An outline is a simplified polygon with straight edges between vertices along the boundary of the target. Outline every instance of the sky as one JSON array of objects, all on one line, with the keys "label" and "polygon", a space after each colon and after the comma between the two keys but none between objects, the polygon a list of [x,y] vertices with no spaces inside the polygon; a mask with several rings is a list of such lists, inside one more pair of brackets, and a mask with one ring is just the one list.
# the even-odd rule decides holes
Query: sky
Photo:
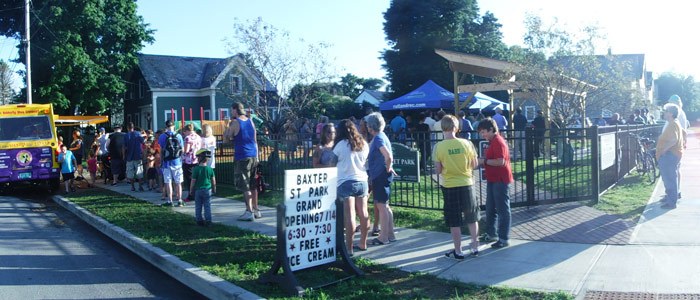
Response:
[{"label": "sky", "polygon": [[[380,52],[388,47],[383,30],[383,14],[390,5],[390,0],[341,0],[337,1],[317,0],[175,0],[142,0],[138,3],[138,12],[155,32],[155,43],[145,46],[141,52],[151,54],[223,58],[231,55],[223,39],[232,37],[234,20],[245,21],[261,17],[263,21],[312,43],[326,42],[332,45],[328,53],[334,60],[339,76],[349,73],[365,78],[383,78],[385,74],[380,57]],[[647,69],[657,75],[669,71],[700,77],[700,61],[697,57],[693,32],[700,27],[700,18],[696,17],[696,7],[693,1],[669,0],[661,2],[648,2],[624,0],[563,1],[559,0],[490,0],[478,2],[482,12],[491,11],[500,20],[505,43],[509,45],[521,45],[524,32],[523,20],[527,13],[538,15],[546,22],[556,19],[572,32],[590,24],[597,24],[607,36],[607,43],[599,48],[599,54],[604,54],[609,47],[614,54],[646,54]],[[0,59],[6,60],[17,57],[13,41],[0,39]],[[24,67],[18,64],[15,69]]]}]

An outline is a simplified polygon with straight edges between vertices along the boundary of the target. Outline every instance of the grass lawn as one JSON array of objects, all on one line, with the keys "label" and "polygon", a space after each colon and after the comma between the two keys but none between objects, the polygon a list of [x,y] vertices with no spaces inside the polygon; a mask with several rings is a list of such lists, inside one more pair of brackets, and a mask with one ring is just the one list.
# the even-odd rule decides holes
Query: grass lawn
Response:
[{"label": "grass lawn", "polygon": [[[261,296],[274,299],[287,299],[277,285],[258,284],[257,279],[271,267],[275,248],[275,239],[254,232],[233,227],[216,224],[208,228],[195,226],[192,216],[175,212],[171,209],[154,205],[129,196],[100,189],[93,189],[71,194],[69,199],[89,211],[180,258]],[[564,293],[547,293],[505,288],[472,285],[438,278],[431,275],[406,272],[374,263],[365,259],[357,258],[356,263],[367,275],[333,285],[307,291],[307,299],[529,299],[573,299],[571,295]],[[326,270],[302,271],[295,273],[304,286],[314,286],[347,276],[338,270]],[[219,188],[220,194],[230,193],[231,189]]]},{"label": "grass lawn", "polygon": [[636,172],[632,172],[625,177],[613,187],[600,196],[599,204],[592,204],[591,206],[599,210],[612,214],[617,214],[626,219],[637,221],[644,209],[654,189],[655,184],[650,184],[642,178]]}]

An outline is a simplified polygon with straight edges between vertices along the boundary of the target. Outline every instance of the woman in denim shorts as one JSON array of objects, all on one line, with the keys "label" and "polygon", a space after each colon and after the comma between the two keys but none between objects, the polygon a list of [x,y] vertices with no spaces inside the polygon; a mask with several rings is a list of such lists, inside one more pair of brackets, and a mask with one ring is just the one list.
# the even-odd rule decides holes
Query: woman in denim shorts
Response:
[{"label": "woman in denim shorts", "polygon": [[[353,254],[353,250],[364,251],[367,249],[367,239],[369,228],[369,219],[367,207],[367,197],[368,193],[367,174],[365,170],[365,165],[369,151],[368,145],[358,132],[353,122],[346,119],[341,122],[337,129],[337,139],[338,141],[333,150],[338,159],[337,165],[338,175],[338,185],[337,196],[344,202],[345,244],[349,254]],[[356,213],[360,220],[360,239],[358,245],[353,245]]]}]

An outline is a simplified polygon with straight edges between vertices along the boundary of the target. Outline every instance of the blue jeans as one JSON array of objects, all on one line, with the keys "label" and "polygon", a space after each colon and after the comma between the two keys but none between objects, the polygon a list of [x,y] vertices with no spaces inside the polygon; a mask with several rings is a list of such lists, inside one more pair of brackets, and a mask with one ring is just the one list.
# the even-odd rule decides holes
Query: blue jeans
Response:
[{"label": "blue jeans", "polygon": [[[195,215],[196,221],[201,221],[205,220],[206,221],[211,222],[212,219],[211,214],[211,197],[212,193],[211,189],[196,189],[195,192]],[[204,218],[202,218],[202,207],[204,210]]]},{"label": "blue jeans", "polygon": [[659,157],[658,164],[660,171],[662,180],[665,188],[666,196],[665,202],[674,206],[677,202],[678,198],[679,181],[678,183],[678,173],[680,158],[669,152],[666,152]]},{"label": "blue jeans", "polygon": [[[509,233],[511,225],[511,214],[509,197],[508,193],[509,183],[497,182],[487,182],[486,216],[485,230],[488,235],[494,237],[498,236],[500,241],[507,242],[509,238]],[[496,222],[498,222],[498,232],[496,226]]]}]

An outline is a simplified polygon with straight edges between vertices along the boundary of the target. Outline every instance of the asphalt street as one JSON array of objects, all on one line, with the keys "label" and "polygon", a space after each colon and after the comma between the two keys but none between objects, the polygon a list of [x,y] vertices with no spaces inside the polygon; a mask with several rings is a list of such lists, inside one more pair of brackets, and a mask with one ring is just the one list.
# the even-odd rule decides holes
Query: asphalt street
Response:
[{"label": "asphalt street", "polygon": [[102,234],[50,200],[50,195],[39,193],[33,190],[18,190],[0,195],[0,299],[162,299],[200,299],[204,297],[170,277]]}]

